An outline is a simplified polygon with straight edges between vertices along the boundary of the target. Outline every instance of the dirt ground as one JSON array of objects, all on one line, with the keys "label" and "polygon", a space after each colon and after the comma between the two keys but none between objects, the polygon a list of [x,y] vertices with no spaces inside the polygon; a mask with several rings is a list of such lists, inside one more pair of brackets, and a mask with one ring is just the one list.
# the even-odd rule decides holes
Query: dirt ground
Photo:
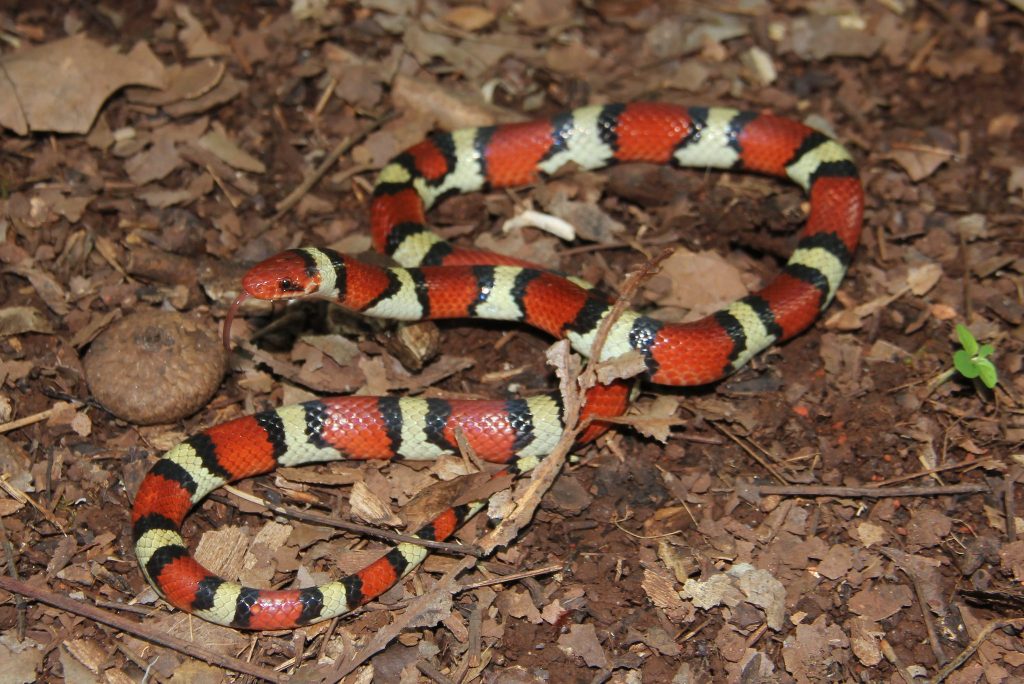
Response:
[{"label": "dirt ground", "polygon": [[[0,682],[282,681],[411,682],[1024,682],[1024,477],[1024,7],[1019,0],[950,0],[659,2],[647,0],[330,1],[94,3],[69,1],[0,4],[0,568],[0,616]],[[448,322],[419,329],[441,352],[417,372],[393,330],[317,306],[245,308],[233,328],[237,349],[222,370],[217,335],[245,267],[284,248],[311,243],[359,253],[369,249],[367,203],[376,168],[432,130],[520,120],[593,103],[652,99],[773,111],[827,131],[850,147],[866,185],[865,233],[837,300],[811,329],[713,386],[689,389],[644,386],[626,426],[575,452],[512,544],[481,560],[437,553],[402,584],[355,614],[295,631],[255,634],[213,626],[168,607],[148,587],[135,561],[128,518],[134,493],[156,456],[191,433],[253,411],[336,393],[509,398],[544,391],[558,383],[543,357],[552,340],[523,328],[487,322]],[[429,214],[441,233],[459,242],[542,262],[617,293],[631,270],[668,245],[679,248],[633,301],[666,320],[708,311],[769,280],[785,260],[808,208],[798,189],[769,178],[635,165],[591,173],[568,170],[544,185],[451,198]],[[217,492],[186,519],[184,537],[218,571],[260,586],[304,586],[362,568],[386,543],[270,511],[259,501],[371,525],[410,517],[409,502],[428,485],[466,471],[454,456],[435,463],[342,463],[281,470]],[[205,355],[186,361],[173,392],[127,382],[122,348],[86,381],[88,358],[119,319],[160,310],[206,341]],[[994,350],[995,390],[951,372],[959,323]],[[572,243],[530,227],[502,232],[502,223],[528,209],[566,217],[580,233]],[[457,535],[468,545],[489,532],[480,515]]]}]

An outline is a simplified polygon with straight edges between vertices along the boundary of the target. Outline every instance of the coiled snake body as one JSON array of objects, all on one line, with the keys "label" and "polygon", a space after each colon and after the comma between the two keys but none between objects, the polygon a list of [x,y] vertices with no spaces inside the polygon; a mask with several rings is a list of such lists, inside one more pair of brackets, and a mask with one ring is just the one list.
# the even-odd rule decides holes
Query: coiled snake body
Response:
[{"label": "coiled snake body", "polygon": [[[403,320],[473,317],[523,322],[569,341],[578,352],[588,355],[598,327],[611,308],[607,299],[558,275],[502,255],[453,246],[426,228],[425,211],[446,195],[528,183],[571,162],[587,170],[622,162],[645,161],[684,167],[742,170],[791,179],[808,193],[810,212],[796,247],[782,271],[766,287],[701,320],[679,325],[628,311],[613,323],[601,354],[605,360],[635,349],[643,355],[649,381],[672,385],[709,384],[734,370],[771,344],[791,337],[808,327],[833,298],[858,243],[863,213],[863,190],[848,152],[834,140],[798,122],[766,114],[723,108],[685,108],[656,102],[586,107],[545,120],[435,134],[395,158],[380,172],[371,206],[372,242],[401,266],[383,269],[328,250],[307,248],[285,252],[253,268],[242,282],[247,295],[270,300],[312,295],[326,297],[365,315]],[[415,544],[400,543],[362,571],[319,586],[288,591],[247,588],[213,575],[192,558],[178,530],[190,509],[208,493],[225,483],[288,465],[340,459],[427,459],[454,452],[457,427],[477,453],[513,474],[525,473],[552,449],[564,428],[560,396],[548,394],[524,399],[476,401],[383,397],[331,397],[259,413],[204,430],[162,455],[141,484],[132,512],[134,546],[145,576],[169,603],[213,622],[248,629],[288,628],[338,616],[381,595],[421,562],[428,552]],[[421,538],[442,541],[483,506],[483,501],[450,508],[415,533]],[[622,384],[590,390],[584,414],[611,417],[625,410],[628,392]]]}]

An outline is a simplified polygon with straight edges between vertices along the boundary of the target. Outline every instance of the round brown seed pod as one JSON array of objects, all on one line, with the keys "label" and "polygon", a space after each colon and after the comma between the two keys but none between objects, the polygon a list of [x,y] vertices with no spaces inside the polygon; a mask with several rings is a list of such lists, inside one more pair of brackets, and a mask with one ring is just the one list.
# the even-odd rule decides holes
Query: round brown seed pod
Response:
[{"label": "round brown seed pod", "polygon": [[221,382],[226,366],[226,356],[213,323],[201,316],[154,310],[130,314],[105,330],[92,344],[84,359],[86,380],[94,397],[111,413],[132,423],[143,425],[172,422],[194,413],[211,398]]}]

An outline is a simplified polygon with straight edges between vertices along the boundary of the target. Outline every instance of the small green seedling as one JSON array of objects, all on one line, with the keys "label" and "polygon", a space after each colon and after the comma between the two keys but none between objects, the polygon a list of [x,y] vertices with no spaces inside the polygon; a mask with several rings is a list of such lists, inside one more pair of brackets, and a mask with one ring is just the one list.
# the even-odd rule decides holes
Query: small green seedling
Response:
[{"label": "small green seedling", "polygon": [[953,367],[940,373],[929,381],[927,393],[931,394],[938,386],[949,380],[958,373],[975,383],[976,387],[979,382],[990,390],[994,389],[998,381],[996,368],[988,358],[994,351],[994,347],[990,344],[980,345],[967,327],[961,324],[956,324],[956,333],[962,348],[955,351],[953,357]]},{"label": "small green seedling", "polygon": [[977,378],[990,390],[996,386],[998,380],[995,366],[987,357],[993,353],[994,347],[990,344],[980,345],[967,327],[961,324],[956,324],[956,333],[962,348],[956,351],[953,356],[954,368],[965,378],[973,380]]}]

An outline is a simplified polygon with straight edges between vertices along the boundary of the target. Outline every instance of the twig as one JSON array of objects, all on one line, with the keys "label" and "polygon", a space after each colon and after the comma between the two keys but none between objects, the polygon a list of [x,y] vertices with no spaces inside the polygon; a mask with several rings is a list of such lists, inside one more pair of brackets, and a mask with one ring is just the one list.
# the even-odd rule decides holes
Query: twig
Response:
[{"label": "twig", "polygon": [[37,510],[42,517],[55,527],[63,534],[67,534],[66,530],[52,513],[47,509],[39,504],[31,497],[7,481],[8,474],[4,473],[0,475],[0,489],[4,490],[12,498],[24,504],[28,504]]},{"label": "twig", "polygon": [[655,257],[647,261],[636,271],[627,278],[615,303],[597,330],[590,352],[590,360],[588,364],[588,371],[596,364],[600,358],[606,340],[615,322],[620,318],[643,283],[653,276],[660,264],[674,252],[674,248],[665,248]]},{"label": "twig", "polygon": [[1000,462],[992,458],[973,461],[957,463],[947,465],[923,470],[892,478],[876,482],[872,482],[869,486],[874,487],[886,487],[886,486],[952,470],[956,470],[963,469],[967,470],[990,465],[996,465]]},{"label": "twig", "polygon": [[746,444],[724,427],[717,421],[711,420],[710,424],[735,443],[742,449],[752,458],[763,467],[777,480],[787,486],[790,480],[776,467],[754,451],[750,446]]},{"label": "twig", "polygon": [[1024,629],[1024,617],[1004,620],[996,620],[988,623],[962,652],[955,657],[930,680],[930,684],[940,684],[969,659],[982,644],[994,631],[1008,627],[1012,627],[1016,629]]},{"label": "twig", "polygon": [[[414,544],[456,555],[469,555],[481,557],[483,553],[477,548],[472,546],[445,542],[432,541],[379,528],[341,520],[332,517],[273,504],[266,500],[238,489],[230,485],[223,488],[234,495],[253,504],[261,506],[276,514],[310,523],[347,531],[362,535],[370,536],[393,542]],[[222,497],[214,494],[207,497],[211,500],[237,507],[237,504],[226,497]]]},{"label": "twig", "polygon": [[649,540],[660,539],[673,536],[678,534],[682,534],[684,530],[680,529],[671,532],[652,535],[642,535],[632,532],[624,527],[621,523],[629,519],[632,516],[628,516],[621,518],[614,518],[609,521],[622,532],[628,536],[641,540]]},{"label": "twig", "polygon": [[881,546],[878,550],[897,565],[911,581],[925,624],[930,646],[933,652],[937,665],[941,666],[947,662],[948,658],[941,648],[933,615],[927,603],[920,578],[905,565],[901,561],[900,557],[895,553]]},{"label": "twig", "polygon": [[443,674],[433,665],[427,661],[419,660],[416,664],[417,669],[425,676],[438,684],[456,684],[453,680]]},{"label": "twig", "polygon": [[339,659],[336,665],[326,678],[326,682],[338,682],[382,649],[405,630],[415,625],[424,626],[419,620],[436,606],[439,599],[445,594],[453,594],[457,589],[456,579],[463,572],[475,566],[479,559],[472,557],[465,557],[446,572],[436,584],[427,592],[410,602],[407,609],[390,624],[376,632],[369,642],[349,659]]},{"label": "twig", "polygon": [[1013,543],[1016,539],[1015,502],[1015,485],[1021,474],[1021,469],[1017,467],[1012,467],[1007,475],[1003,494],[1004,502],[1004,514],[1006,522],[1006,534],[1008,543]]},{"label": "twig", "polygon": [[251,663],[203,648],[195,643],[171,636],[162,631],[100,609],[90,604],[74,600],[60,593],[0,575],[0,588],[40,602],[70,613],[110,626],[155,644],[169,648],[189,656],[223,668],[271,682],[288,682],[288,677]]},{"label": "twig", "polygon": [[[2,544],[7,567],[11,577],[16,580],[20,580],[15,559],[13,546],[8,536],[6,527],[1,516],[0,518],[0,544]],[[17,633],[19,638],[23,640],[26,629],[26,603],[20,595],[15,599],[18,629]]]},{"label": "twig", "polygon": [[481,662],[482,615],[479,603],[474,603],[470,611],[467,622],[467,639],[468,643],[466,664],[470,667],[478,667]]},{"label": "twig", "polygon": [[487,580],[463,584],[459,587],[459,591],[466,591],[499,584],[505,584],[527,578],[559,572],[565,570],[565,565],[552,565],[532,570],[495,577]]},{"label": "twig", "polygon": [[942,4],[936,0],[922,0],[922,3],[930,9],[949,25],[953,27],[958,34],[963,38],[970,40],[974,38],[971,28],[960,20],[948,9]]},{"label": "twig", "polygon": [[[283,199],[274,206],[276,211],[272,220],[278,220],[299,202],[304,195],[316,184],[337,161],[340,157],[370,134],[378,129],[395,115],[392,111],[377,119],[373,124],[354,136],[346,136],[337,144],[314,171],[304,178],[302,182]],[[357,165],[346,170],[345,173],[349,176],[368,170],[373,167],[363,165]]]},{"label": "twig", "polygon": [[972,484],[957,485],[884,488],[805,485],[763,485],[755,487],[760,495],[800,496],[825,496],[851,498],[912,497],[984,493],[989,491],[988,486]]},{"label": "twig", "polygon": [[55,410],[54,407],[41,412],[2,424],[0,424],[0,434],[21,428],[47,419],[52,415]]},{"label": "twig", "polygon": [[903,665],[895,651],[886,639],[882,638],[879,645],[882,652],[885,657],[896,669],[906,684],[914,684],[915,679],[914,675],[907,670],[906,666]]}]

